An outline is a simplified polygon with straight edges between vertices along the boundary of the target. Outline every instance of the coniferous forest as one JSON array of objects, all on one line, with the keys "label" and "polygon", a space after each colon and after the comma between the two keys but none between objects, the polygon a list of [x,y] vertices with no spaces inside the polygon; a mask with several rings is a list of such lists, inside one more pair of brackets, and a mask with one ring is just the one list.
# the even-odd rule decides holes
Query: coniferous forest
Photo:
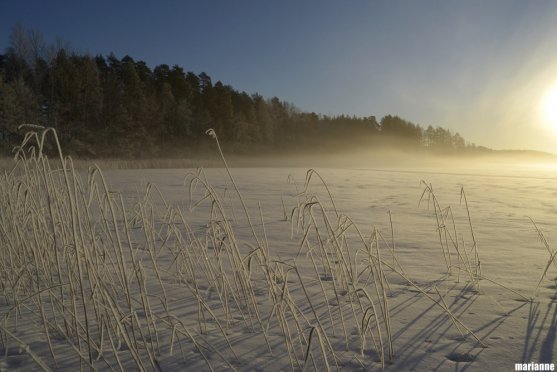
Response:
[{"label": "coniferous forest", "polygon": [[210,140],[204,135],[208,128],[214,128],[228,152],[241,154],[291,150],[317,151],[358,147],[369,148],[402,147],[423,151],[443,153],[469,151],[477,148],[472,144],[467,144],[459,134],[440,127],[423,127],[394,115],[388,115],[378,120],[374,116],[362,117],[344,115],[329,116],[301,111],[295,106],[276,97],[270,98],[239,91],[219,81],[213,81],[206,72],[197,73],[186,71],[182,66],[161,64],[153,68],[127,55],[122,58],[112,55],[90,55],[73,51],[66,42],[47,43],[40,32],[26,29],[18,23],[10,36],[10,44],[0,56],[0,151],[6,156],[21,140],[24,132],[17,127],[24,122],[55,128],[66,151],[77,156],[89,158],[100,157],[173,157],[203,155]]}]

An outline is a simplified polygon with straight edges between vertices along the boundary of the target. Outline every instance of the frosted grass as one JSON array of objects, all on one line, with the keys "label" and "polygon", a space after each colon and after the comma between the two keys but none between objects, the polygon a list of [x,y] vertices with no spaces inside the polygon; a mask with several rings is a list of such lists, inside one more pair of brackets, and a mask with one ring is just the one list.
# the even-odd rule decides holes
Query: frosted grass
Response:
[{"label": "frosted grass", "polygon": [[[521,273],[532,278],[532,286],[507,280],[508,261],[495,262],[498,252],[479,243],[488,225],[476,219],[468,188],[459,187],[455,205],[442,204],[430,183],[422,182],[413,198],[413,216],[396,214],[404,195],[394,196],[395,209],[386,211],[376,225],[370,224],[369,209],[361,209],[375,195],[342,193],[343,182],[327,183],[327,176],[311,168],[298,182],[294,176],[286,178],[283,186],[271,185],[263,190],[241,183],[242,170],[229,169],[219,147],[224,167],[217,185],[210,180],[216,171],[183,171],[171,181],[176,193],[168,193],[166,184],[121,181],[126,192],[113,191],[120,173],[108,178],[97,166],[86,172],[76,171],[73,160],[58,147],[58,158],[50,161],[42,152],[44,140],[57,141],[55,131],[32,126],[16,156],[15,167],[0,178],[0,246],[1,312],[0,335],[3,367],[11,369],[80,370],[180,370],[188,367],[209,370],[285,369],[292,370],[374,370],[445,366],[489,368],[489,349],[498,350],[490,336],[501,327],[506,338],[513,332],[528,306],[529,324],[519,342],[508,341],[512,349],[523,347],[522,358],[553,357],[551,339],[541,342],[531,336],[536,328],[549,336],[556,320],[537,323],[536,311],[547,304],[550,312],[556,290],[551,285],[556,256],[540,225],[528,229],[543,242],[530,260],[540,266],[541,276],[524,266]],[[279,170],[266,170],[270,180],[281,177]],[[429,345],[430,351],[419,352],[415,345]],[[257,193],[265,195],[254,204]]]}]

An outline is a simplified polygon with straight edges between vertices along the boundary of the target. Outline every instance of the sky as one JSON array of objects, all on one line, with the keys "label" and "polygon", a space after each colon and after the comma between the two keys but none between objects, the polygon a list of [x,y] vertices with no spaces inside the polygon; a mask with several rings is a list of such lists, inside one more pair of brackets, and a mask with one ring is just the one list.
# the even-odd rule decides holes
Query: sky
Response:
[{"label": "sky", "polygon": [[18,21],[27,28],[41,31],[47,40],[53,41],[58,37],[67,40],[76,51],[93,55],[114,53],[119,58],[128,55],[153,67],[159,64],[178,65],[197,73],[204,72],[238,90],[288,101],[304,111],[333,115],[342,114],[381,117],[388,114],[398,115],[422,126],[441,126],[461,134],[467,141],[497,149],[531,149],[557,153],[557,110],[547,106],[557,106],[557,99],[548,101],[552,87],[557,87],[557,1],[543,0],[458,0],[372,1],[286,0],[122,1],[0,0],[0,51],[8,47],[10,31]]}]

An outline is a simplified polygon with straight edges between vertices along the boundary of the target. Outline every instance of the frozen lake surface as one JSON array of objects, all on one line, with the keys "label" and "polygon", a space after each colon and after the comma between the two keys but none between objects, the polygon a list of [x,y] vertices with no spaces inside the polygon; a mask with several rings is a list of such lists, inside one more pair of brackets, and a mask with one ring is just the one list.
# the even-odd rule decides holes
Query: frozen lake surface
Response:
[{"label": "frozen lake surface", "polygon": [[[52,369],[71,370],[86,363],[85,349],[90,351],[94,367],[106,371],[108,366],[137,369],[139,365],[161,370],[333,370],[446,371],[512,371],[517,363],[555,363],[557,354],[557,262],[553,243],[557,238],[557,174],[554,167],[499,166],[495,167],[356,169],[322,168],[313,173],[301,168],[232,168],[231,172],[242,200],[225,169],[207,169],[200,173],[186,169],[104,170],[109,192],[105,194],[98,177],[87,182],[83,173],[83,203],[78,208],[76,239],[71,240],[71,225],[57,228],[68,223],[69,209],[64,193],[51,195],[47,202],[59,206],[60,215],[48,214],[48,208],[30,208],[29,215],[45,213],[44,224],[31,224],[27,231],[40,230],[45,242],[29,239],[36,252],[22,258],[47,256],[39,271],[55,282],[58,275],[72,282],[82,280],[82,292],[54,285],[24,298],[32,299],[15,320],[11,297],[28,295],[16,285],[7,287],[0,311],[11,343],[1,344],[0,370],[24,370],[37,367],[37,358]],[[65,257],[68,273],[53,268],[59,260],[52,250]],[[76,298],[73,313],[61,305],[69,298]],[[2,227],[13,242],[12,224]],[[22,223],[34,222],[22,212]],[[19,281],[17,269],[9,279]],[[93,350],[83,347],[90,338]],[[548,247],[540,240],[539,231],[545,237]],[[31,270],[30,284],[38,274]],[[77,257],[70,247],[78,245]]]}]

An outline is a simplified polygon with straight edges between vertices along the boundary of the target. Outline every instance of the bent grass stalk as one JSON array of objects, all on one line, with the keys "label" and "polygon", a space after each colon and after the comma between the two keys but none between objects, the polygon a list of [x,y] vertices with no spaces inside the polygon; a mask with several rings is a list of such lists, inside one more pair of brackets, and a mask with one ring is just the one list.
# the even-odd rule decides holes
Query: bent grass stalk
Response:
[{"label": "bent grass stalk", "polygon": [[539,280],[534,291],[534,296],[536,295],[539,288],[543,280],[546,276],[548,271],[552,263],[557,270],[557,250],[553,250],[549,245],[543,233],[534,221],[530,217],[530,220],[534,226],[539,239],[547,250],[549,254],[549,259]]}]

